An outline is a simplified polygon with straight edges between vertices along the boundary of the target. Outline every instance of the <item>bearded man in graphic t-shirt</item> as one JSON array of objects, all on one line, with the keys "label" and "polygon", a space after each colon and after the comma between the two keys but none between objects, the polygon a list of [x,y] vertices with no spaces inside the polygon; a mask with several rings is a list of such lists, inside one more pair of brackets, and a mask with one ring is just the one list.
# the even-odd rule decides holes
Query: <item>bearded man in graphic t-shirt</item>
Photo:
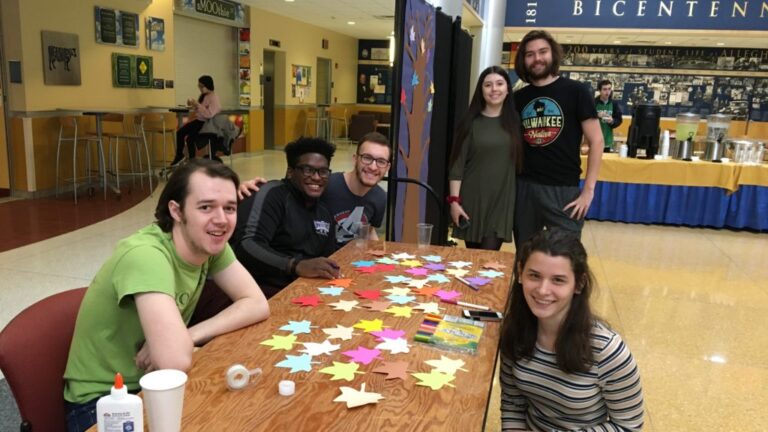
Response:
[{"label": "bearded man in graphic t-shirt", "polygon": [[[515,93],[515,103],[521,119],[524,145],[523,169],[517,180],[517,192],[514,225],[515,241],[517,248],[541,229],[562,228],[580,233],[583,226],[583,221],[593,199],[604,143],[593,99],[587,86],[578,82],[558,75],[560,63],[563,56],[561,47],[548,32],[541,30],[532,30],[521,40],[515,61],[515,70],[520,79],[530,85],[522,88]],[[581,168],[580,149],[582,137],[586,138],[589,148],[587,170],[583,186],[579,187]]]}]

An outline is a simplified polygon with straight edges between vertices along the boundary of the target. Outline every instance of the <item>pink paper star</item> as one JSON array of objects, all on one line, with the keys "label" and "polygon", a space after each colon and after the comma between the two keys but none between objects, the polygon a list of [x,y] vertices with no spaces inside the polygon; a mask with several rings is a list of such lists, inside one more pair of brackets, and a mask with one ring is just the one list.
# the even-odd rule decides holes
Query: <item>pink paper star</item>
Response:
[{"label": "pink paper star", "polygon": [[312,295],[308,296],[304,296],[295,298],[291,300],[292,303],[297,304],[303,306],[316,306],[321,303],[322,303],[321,298],[317,295]]},{"label": "pink paper star", "polygon": [[412,268],[405,270],[405,272],[416,276],[426,276],[428,273],[428,269],[427,269],[423,267],[418,267],[420,268]]},{"label": "pink paper star", "polygon": [[446,301],[455,299],[461,296],[461,293],[457,291],[453,290],[449,291],[439,290],[433,294],[438,297],[442,300],[446,300]]},{"label": "pink paper star", "polygon": [[348,351],[341,353],[350,358],[351,361],[357,363],[366,365],[371,363],[376,359],[382,359],[379,355],[381,351],[377,349],[370,349],[360,346],[356,350]]},{"label": "pink paper star", "polygon": [[474,285],[479,287],[487,284],[492,281],[491,280],[491,279],[480,277],[468,277],[470,278],[465,278],[467,281]]},{"label": "pink paper star", "polygon": [[395,339],[400,338],[405,336],[405,331],[401,330],[389,329],[383,329],[385,330],[371,332],[370,334],[374,335],[378,341],[384,341],[384,338]]}]

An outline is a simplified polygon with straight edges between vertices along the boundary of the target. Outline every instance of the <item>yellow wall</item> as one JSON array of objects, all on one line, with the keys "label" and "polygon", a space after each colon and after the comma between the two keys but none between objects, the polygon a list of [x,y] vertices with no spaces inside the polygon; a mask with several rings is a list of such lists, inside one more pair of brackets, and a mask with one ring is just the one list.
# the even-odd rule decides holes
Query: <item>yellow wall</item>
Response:
[{"label": "yellow wall", "polygon": [[[174,106],[174,89],[121,89],[112,86],[111,65],[112,52],[153,56],[153,76],[172,80],[174,76],[172,0],[81,0],[73,1],[51,0],[3,0],[3,11],[5,16],[7,3],[12,16],[3,19],[7,59],[22,59],[23,85],[13,84],[9,90],[11,101],[9,108],[14,111],[26,111],[49,110],[60,108],[131,108],[151,106]],[[47,30],[78,34],[80,48],[78,55],[81,67],[81,86],[44,85],[41,30]],[[94,6],[119,9],[140,14],[140,48],[133,48],[95,43]],[[150,16],[165,19],[166,51],[151,51],[146,48],[145,19]],[[5,26],[8,21],[13,21],[14,7],[18,7],[17,25],[12,23],[10,29]],[[20,37],[7,37],[17,33]]]}]

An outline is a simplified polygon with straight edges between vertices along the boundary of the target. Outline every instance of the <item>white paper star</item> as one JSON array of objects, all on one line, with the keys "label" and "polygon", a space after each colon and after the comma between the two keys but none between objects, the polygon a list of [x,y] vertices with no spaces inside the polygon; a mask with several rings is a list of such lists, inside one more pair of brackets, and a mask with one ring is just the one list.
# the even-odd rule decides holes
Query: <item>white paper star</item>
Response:
[{"label": "white paper star", "polygon": [[328,340],[332,339],[351,340],[353,335],[354,327],[347,327],[337,324],[337,328],[326,328],[321,331],[328,335]]},{"label": "white paper star", "polygon": [[406,284],[410,287],[418,288],[422,288],[429,283],[429,279],[414,279]]},{"label": "white paper star", "polygon": [[352,309],[358,307],[356,306],[360,303],[356,300],[341,300],[334,303],[329,303],[329,306],[333,306],[333,310],[342,310],[350,313]]},{"label": "white paper star", "polygon": [[446,272],[447,273],[454,276],[462,277],[468,273],[468,270],[456,268],[452,268],[454,269],[447,269]]},{"label": "white paper star", "polygon": [[383,291],[389,293],[393,295],[406,295],[410,294],[411,290],[410,288],[392,287],[394,288],[385,289],[381,291]]},{"label": "white paper star", "polygon": [[402,338],[392,339],[387,338],[383,338],[384,342],[381,343],[376,346],[376,349],[389,351],[392,354],[405,353],[409,353],[409,346],[407,343],[407,339]]},{"label": "white paper star", "polygon": [[415,306],[412,308],[415,310],[420,310],[424,311],[424,313],[436,314],[440,314],[439,304],[436,302],[429,302],[425,303],[419,303]]},{"label": "white paper star", "polygon": [[433,360],[425,361],[425,363],[433,367],[435,371],[441,372],[450,375],[455,375],[456,371],[460,370],[466,372],[467,370],[462,368],[465,364],[464,360],[458,359],[452,359],[441,355],[441,359],[437,360]]},{"label": "white paper star", "polygon": [[333,344],[327,339],[321,343],[307,342],[303,344],[305,349],[298,351],[309,354],[310,356],[329,355],[340,348],[340,345]]},{"label": "white paper star", "polygon": [[415,258],[415,255],[413,255],[406,253],[397,253],[399,254],[394,254],[393,253],[392,258],[396,260],[410,260]]},{"label": "white paper star", "polygon": [[456,268],[462,268],[467,267],[472,265],[472,263],[471,262],[461,261],[453,261],[448,264]]},{"label": "white paper star", "polygon": [[368,404],[375,403],[384,398],[381,394],[372,392],[366,392],[365,389],[366,384],[364,382],[361,386],[360,390],[350,387],[340,387],[342,394],[333,400],[335,402],[346,402],[348,408],[352,408]]}]

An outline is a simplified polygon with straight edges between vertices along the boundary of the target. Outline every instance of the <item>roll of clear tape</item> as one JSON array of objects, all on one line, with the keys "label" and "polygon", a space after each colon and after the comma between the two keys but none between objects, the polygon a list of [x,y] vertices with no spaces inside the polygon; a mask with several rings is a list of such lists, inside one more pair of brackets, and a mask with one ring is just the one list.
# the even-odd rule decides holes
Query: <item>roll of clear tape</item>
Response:
[{"label": "roll of clear tape", "polygon": [[261,368],[257,368],[250,370],[240,364],[236,364],[227,369],[226,378],[227,385],[230,390],[240,390],[248,386],[252,378],[256,379],[261,376],[262,372]]},{"label": "roll of clear tape", "polygon": [[279,392],[280,395],[285,396],[292,396],[295,392],[295,384],[293,381],[287,380],[283,380],[281,381],[280,381],[278,386]]}]

